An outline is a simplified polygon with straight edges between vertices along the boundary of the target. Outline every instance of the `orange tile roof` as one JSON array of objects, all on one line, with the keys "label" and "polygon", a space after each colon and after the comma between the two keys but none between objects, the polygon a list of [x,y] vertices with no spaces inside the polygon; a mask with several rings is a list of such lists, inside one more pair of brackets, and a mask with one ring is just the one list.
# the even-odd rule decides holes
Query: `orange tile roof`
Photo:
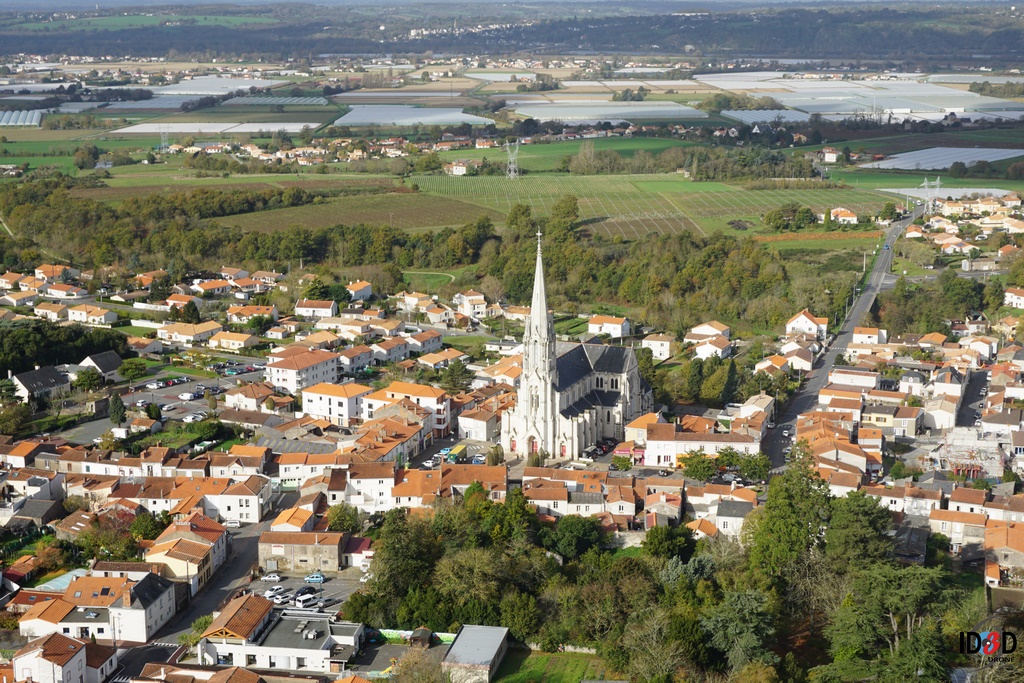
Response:
[{"label": "orange tile roof", "polygon": [[25,655],[41,650],[39,657],[58,666],[64,666],[73,660],[85,647],[85,643],[68,637],[58,633],[54,633],[32,641],[17,651],[15,657]]},{"label": "orange tile roof", "polygon": [[263,621],[270,612],[273,606],[272,602],[261,596],[250,594],[232,600],[213,621],[208,629],[203,633],[203,637],[231,637],[243,639],[247,639],[252,636],[255,630]]},{"label": "orange tile roof", "polygon": [[342,398],[351,398],[360,396],[374,391],[369,387],[353,382],[349,382],[341,385],[328,383],[320,383],[303,390],[303,394],[313,394],[330,396]]}]

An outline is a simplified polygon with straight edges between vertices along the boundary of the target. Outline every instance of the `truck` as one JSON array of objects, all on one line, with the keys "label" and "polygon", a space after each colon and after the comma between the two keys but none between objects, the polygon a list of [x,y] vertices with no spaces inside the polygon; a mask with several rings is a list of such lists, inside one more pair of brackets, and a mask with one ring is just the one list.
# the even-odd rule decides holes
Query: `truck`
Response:
[{"label": "truck", "polygon": [[446,456],[447,463],[456,463],[465,462],[468,457],[467,448],[463,445],[457,445],[450,450]]}]

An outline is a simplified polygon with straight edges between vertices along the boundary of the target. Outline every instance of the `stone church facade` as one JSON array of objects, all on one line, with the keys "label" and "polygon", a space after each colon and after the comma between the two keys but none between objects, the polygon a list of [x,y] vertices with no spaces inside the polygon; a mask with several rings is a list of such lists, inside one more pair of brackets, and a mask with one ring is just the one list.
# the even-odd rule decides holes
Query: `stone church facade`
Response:
[{"label": "stone church facade", "polygon": [[515,408],[503,412],[501,441],[505,452],[523,455],[544,452],[550,457],[576,459],[589,447],[604,438],[624,439],[625,424],[653,409],[652,388],[640,377],[636,354],[632,348],[606,345],[555,342],[552,317],[547,307],[541,243],[538,233],[537,259],[531,309],[526,326],[523,345],[523,369]]}]

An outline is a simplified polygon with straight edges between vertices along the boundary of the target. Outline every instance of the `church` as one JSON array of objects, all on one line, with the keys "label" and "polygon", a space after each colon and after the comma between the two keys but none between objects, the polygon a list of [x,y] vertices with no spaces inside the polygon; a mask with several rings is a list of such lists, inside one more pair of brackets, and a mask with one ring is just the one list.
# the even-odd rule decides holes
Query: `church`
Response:
[{"label": "church", "polygon": [[632,348],[606,345],[556,342],[552,318],[547,305],[541,242],[538,232],[537,257],[531,311],[528,317],[523,342],[523,368],[515,407],[503,413],[501,439],[506,454],[546,453],[548,457],[576,459],[588,447],[605,438],[623,440],[626,424],[653,409],[652,389],[640,375],[636,354]]}]

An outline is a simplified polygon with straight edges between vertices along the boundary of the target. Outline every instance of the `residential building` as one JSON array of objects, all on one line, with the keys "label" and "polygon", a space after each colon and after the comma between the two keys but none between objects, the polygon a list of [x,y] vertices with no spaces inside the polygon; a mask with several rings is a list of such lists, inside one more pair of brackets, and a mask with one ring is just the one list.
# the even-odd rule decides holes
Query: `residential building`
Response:
[{"label": "residential building", "polygon": [[368,394],[372,393],[374,389],[352,382],[339,385],[331,383],[320,383],[302,390],[302,405],[303,413],[318,419],[324,419],[333,424],[346,427],[350,426],[355,421],[361,419],[363,411],[362,398]]},{"label": "residential building", "polygon": [[334,301],[301,299],[296,303],[295,310],[295,315],[305,318],[324,318],[337,316],[338,312],[338,304]]},{"label": "residential building", "polygon": [[827,336],[828,318],[813,316],[806,308],[787,321],[785,329],[787,334],[803,334],[814,335],[817,339],[822,340]]},{"label": "residential building", "polygon": [[89,325],[109,325],[117,321],[118,315],[116,312],[93,305],[89,304],[83,304],[69,309],[67,313],[69,321],[73,322],[77,322]]},{"label": "residential building", "polygon": [[361,280],[358,281],[350,282],[346,285],[346,289],[349,293],[353,302],[363,301],[370,298],[373,295],[371,283]]},{"label": "residential building", "polygon": [[628,319],[604,315],[594,315],[588,322],[588,333],[596,335],[607,335],[613,338],[622,338],[630,335],[630,324]]},{"label": "residential building", "polygon": [[274,387],[294,395],[306,388],[321,383],[336,383],[340,377],[339,354],[319,349],[313,349],[274,361],[268,364],[266,368],[267,381]]},{"label": "residential building", "polygon": [[221,331],[215,334],[209,339],[208,344],[210,348],[232,351],[236,352],[246,348],[250,348],[259,344],[259,338],[252,334]]},{"label": "residential building", "polygon": [[672,335],[660,334],[651,334],[644,338],[641,343],[641,347],[650,349],[654,360],[668,360],[672,355],[672,345],[676,339]]},{"label": "residential building", "polygon": [[158,339],[187,346],[192,346],[205,343],[215,334],[223,329],[222,325],[212,320],[198,324],[180,323],[169,323],[164,325],[157,330]]}]

